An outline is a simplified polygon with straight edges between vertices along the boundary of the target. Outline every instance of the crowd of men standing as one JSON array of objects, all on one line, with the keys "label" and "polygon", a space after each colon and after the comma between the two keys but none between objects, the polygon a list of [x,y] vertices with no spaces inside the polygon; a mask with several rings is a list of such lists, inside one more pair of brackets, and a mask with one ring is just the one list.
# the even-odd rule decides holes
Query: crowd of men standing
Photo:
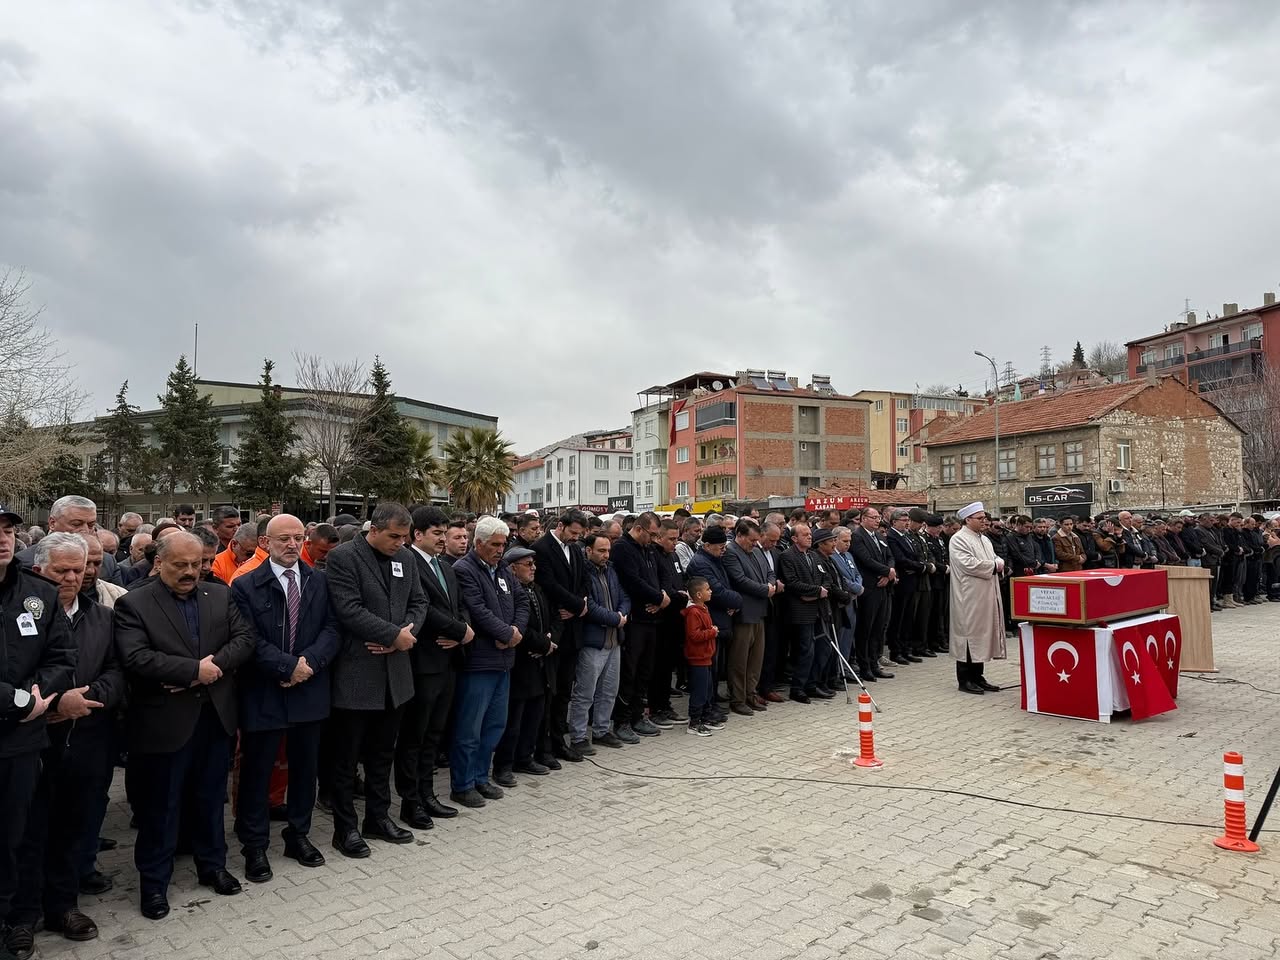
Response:
[{"label": "crowd of men standing", "polygon": [[[371,857],[370,840],[405,845],[440,821],[497,801],[524,776],[546,776],[603,748],[622,749],[679,727],[706,737],[733,716],[753,719],[787,699],[802,704],[831,699],[846,682],[892,680],[897,669],[951,652],[960,691],[977,694],[999,689],[982,677],[981,661],[1004,655],[998,582],[1025,572],[1147,561],[1147,546],[1122,513],[1118,535],[1064,521],[1054,533],[1018,518],[1011,533],[989,523],[980,503],[948,519],[919,509],[728,516],[589,516],[574,510],[545,520],[534,511],[511,516],[454,517],[435,507],[380,503],[365,524],[346,514],[309,526],[287,513],[244,523],[235,508],[221,508],[199,524],[190,505],[152,526],[126,513],[114,532],[98,529],[96,504],[68,496],[51,507],[48,534],[0,508],[0,601],[5,655],[0,665],[0,924],[5,929],[0,959],[31,957],[37,928],[85,941],[99,933],[78,900],[112,888],[95,864],[115,763],[125,755],[125,795],[138,831],[134,852],[143,915],[157,920],[169,913],[168,889],[179,850],[192,853],[199,882],[224,896],[242,889],[228,869],[224,809],[229,795],[247,880],[271,881],[271,821],[281,821],[282,855],[313,869],[326,861],[311,835],[317,805],[333,815],[332,849],[349,858]],[[710,670],[712,693],[696,697],[696,718],[683,717],[673,702],[688,689],[691,665]],[[688,658],[686,619],[715,640]],[[1178,530],[1189,561],[1208,548]],[[1248,564],[1221,577],[1249,590]],[[436,769],[448,767],[448,804],[437,794]]]}]

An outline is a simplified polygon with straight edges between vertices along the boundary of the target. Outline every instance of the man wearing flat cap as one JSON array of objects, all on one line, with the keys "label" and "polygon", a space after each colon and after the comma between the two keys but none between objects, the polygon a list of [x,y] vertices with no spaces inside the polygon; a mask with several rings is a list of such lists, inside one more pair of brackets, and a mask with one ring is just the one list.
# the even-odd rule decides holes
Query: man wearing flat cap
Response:
[{"label": "man wearing flat cap", "polygon": [[977,694],[999,690],[998,686],[988,683],[983,676],[983,664],[990,659],[1002,659],[1006,656],[1004,622],[999,585],[999,580],[1004,564],[985,535],[988,519],[982,502],[974,502],[956,512],[963,525],[951,538],[949,548],[951,574],[950,595],[950,650],[957,662],[956,669],[958,687],[962,692]]},{"label": "man wearing flat cap", "polygon": [[551,770],[535,758],[550,681],[547,657],[556,650],[552,631],[558,631],[560,622],[536,582],[536,552],[521,545],[507,549],[502,558],[528,597],[529,617],[523,640],[516,649],[511,672],[506,728],[494,754],[494,782],[503,787],[517,786],[516,772],[537,776],[546,776]]}]

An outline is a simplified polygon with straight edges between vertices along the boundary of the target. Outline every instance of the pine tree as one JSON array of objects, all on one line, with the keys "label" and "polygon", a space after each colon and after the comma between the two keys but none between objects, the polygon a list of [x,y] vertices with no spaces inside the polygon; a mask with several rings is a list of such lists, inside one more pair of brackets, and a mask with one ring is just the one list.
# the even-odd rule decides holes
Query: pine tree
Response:
[{"label": "pine tree", "polygon": [[153,452],[145,443],[142,430],[137,418],[140,409],[127,401],[128,383],[127,379],[117,392],[115,405],[106,416],[98,419],[94,426],[95,438],[101,442],[102,449],[90,469],[89,483],[99,490],[108,507],[108,512],[113,515],[121,508],[121,489],[151,494],[155,484]]},{"label": "pine tree", "polygon": [[393,499],[403,494],[407,479],[413,471],[413,436],[407,419],[400,414],[391,390],[390,375],[379,358],[375,357],[369,379],[372,395],[360,429],[359,444],[359,464],[352,479],[361,493],[383,499]]},{"label": "pine tree", "polygon": [[1077,341],[1074,348],[1072,356],[1072,363],[1075,367],[1083,369],[1086,365],[1086,360],[1083,348],[1081,342]]},{"label": "pine tree", "polygon": [[296,450],[299,438],[295,424],[286,417],[280,389],[272,380],[274,362],[268,359],[264,363],[260,382],[261,394],[259,401],[248,409],[248,427],[242,433],[229,479],[231,489],[242,503],[250,506],[267,507],[274,502],[300,499],[303,490],[299,480],[306,472],[308,462]]},{"label": "pine tree", "polygon": [[220,483],[223,474],[219,419],[212,412],[212,397],[201,393],[194,372],[183,355],[167,378],[166,393],[159,397],[161,411],[155,425],[157,441],[157,467],[161,488],[168,498],[168,507],[174,506],[176,492],[180,486],[186,491],[208,494]]},{"label": "pine tree", "polygon": [[54,435],[58,451],[40,473],[36,500],[47,505],[60,498],[68,495],[91,496],[94,488],[87,478],[83,468],[81,455],[74,452],[74,448],[85,440],[69,423],[56,428]]}]

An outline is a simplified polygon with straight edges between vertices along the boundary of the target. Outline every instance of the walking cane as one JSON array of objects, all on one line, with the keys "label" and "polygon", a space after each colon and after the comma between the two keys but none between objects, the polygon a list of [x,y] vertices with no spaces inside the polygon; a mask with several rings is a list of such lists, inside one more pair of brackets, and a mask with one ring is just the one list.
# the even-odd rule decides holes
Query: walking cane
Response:
[{"label": "walking cane", "polygon": [[852,704],[853,700],[849,690],[847,676],[851,674],[862,691],[868,695],[874,709],[877,713],[882,711],[856,671],[843,656],[836,642],[824,627],[823,635],[829,642],[843,667],[842,678],[845,687],[847,703]]}]

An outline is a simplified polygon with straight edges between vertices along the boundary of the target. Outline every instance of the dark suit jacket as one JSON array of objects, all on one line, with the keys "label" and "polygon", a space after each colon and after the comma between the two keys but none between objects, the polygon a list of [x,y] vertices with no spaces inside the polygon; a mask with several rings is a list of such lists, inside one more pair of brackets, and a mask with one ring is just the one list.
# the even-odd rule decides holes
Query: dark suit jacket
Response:
[{"label": "dark suit jacket", "polygon": [[852,530],[850,551],[863,577],[864,592],[871,593],[888,589],[888,585],[881,587],[876,584],[880,577],[887,576],[894,568],[893,556],[889,549],[875,536],[860,525]]},{"label": "dark suit jacket", "polygon": [[686,571],[686,581],[694,577],[701,577],[707,580],[712,590],[712,596],[707,606],[713,622],[721,632],[722,637],[728,637],[732,628],[732,620],[728,611],[741,609],[744,598],[731,586],[722,558],[718,558],[700,547],[688,565]]},{"label": "dark suit jacket", "polygon": [[457,575],[463,605],[467,612],[476,635],[465,654],[465,669],[474,671],[485,670],[510,671],[514,660],[514,649],[498,649],[496,642],[510,643],[512,625],[524,635],[529,619],[529,602],[526,594],[505,562],[499,562],[495,580],[473,550],[455,563],[454,571]]},{"label": "dark suit jacket", "polygon": [[[285,624],[287,613],[287,597],[269,562],[265,562],[249,573],[236,578],[231,588],[234,601],[255,634],[255,657],[239,676],[241,728],[248,731],[278,730],[293,724],[318,721],[327,718],[330,712],[332,667],[340,648],[337,626],[329,600],[326,575],[300,562],[295,566],[300,576],[300,608],[293,650],[289,652]],[[279,685],[289,679],[303,655],[316,675],[300,684],[285,689]]]},{"label": "dark suit jacket", "polygon": [[902,585],[908,589],[915,589],[917,577],[926,569],[926,562],[920,558],[917,548],[910,535],[891,527],[888,533],[886,542],[894,558],[894,565],[897,571]]},{"label": "dark suit jacket", "polygon": [[523,587],[529,604],[529,619],[520,644],[516,647],[510,682],[510,699],[527,699],[545,695],[548,689],[547,655],[554,637],[555,623],[550,619],[553,614],[553,608],[535,582]]},{"label": "dark suit jacket", "polygon": [[768,614],[769,602],[767,567],[762,556],[758,556],[759,547],[747,553],[735,542],[729,542],[722,557],[722,564],[731,586],[742,598],[742,606],[734,618],[736,622],[747,624],[762,623]]},{"label": "dark suit jacket", "polygon": [[[252,657],[255,642],[251,627],[241,616],[228,588],[201,582],[196,585],[200,637],[190,638],[185,618],[169,589],[158,579],[117,599],[115,609],[115,642],[123,664],[130,692],[126,716],[130,751],[141,753],[167,753],[177,751],[191,739],[204,704],[211,701],[227,734],[234,733],[238,721],[235,671]],[[199,661],[210,654],[224,675],[213,684],[189,686],[197,678]],[[164,689],[165,685],[187,688],[175,694]]]},{"label": "dark suit jacket", "polygon": [[402,575],[385,578],[373,547],[361,536],[333,549],[327,556],[325,572],[341,641],[341,653],[334,670],[332,705],[335,709],[360,710],[384,710],[388,698],[397,707],[411,699],[414,690],[409,652],[397,651],[387,654],[373,654],[365,647],[366,641],[391,646],[402,627],[413,622],[415,636],[423,626],[427,605],[412,550],[401,548],[390,560],[399,564]]},{"label": "dark suit jacket", "polygon": [[549,602],[559,609],[569,610],[577,617],[582,615],[586,591],[586,558],[574,544],[569,545],[570,560],[566,562],[564,550],[549,530],[531,546],[536,555],[536,580]]},{"label": "dark suit jacket", "polygon": [[819,619],[819,603],[823,577],[817,570],[818,553],[812,548],[806,552],[793,547],[782,554],[779,577],[786,585],[789,619],[791,623],[813,623]]},{"label": "dark suit jacket", "polygon": [[115,646],[113,610],[82,594],[79,598],[79,608],[71,622],[71,630],[76,647],[75,678],[71,687],[89,686],[85,698],[102,703],[104,707],[94,709],[86,716],[75,721],[74,728],[83,730],[115,724],[117,711],[124,702],[125,680],[121,663]]},{"label": "dark suit jacket", "polygon": [[460,592],[453,566],[440,559],[439,567],[446,583],[443,589],[426,558],[415,552],[420,580],[428,602],[425,618],[418,642],[409,653],[414,674],[437,674],[462,665],[462,653],[460,648],[444,649],[435,641],[441,636],[460,643],[465,636],[468,623],[460,602]]}]

